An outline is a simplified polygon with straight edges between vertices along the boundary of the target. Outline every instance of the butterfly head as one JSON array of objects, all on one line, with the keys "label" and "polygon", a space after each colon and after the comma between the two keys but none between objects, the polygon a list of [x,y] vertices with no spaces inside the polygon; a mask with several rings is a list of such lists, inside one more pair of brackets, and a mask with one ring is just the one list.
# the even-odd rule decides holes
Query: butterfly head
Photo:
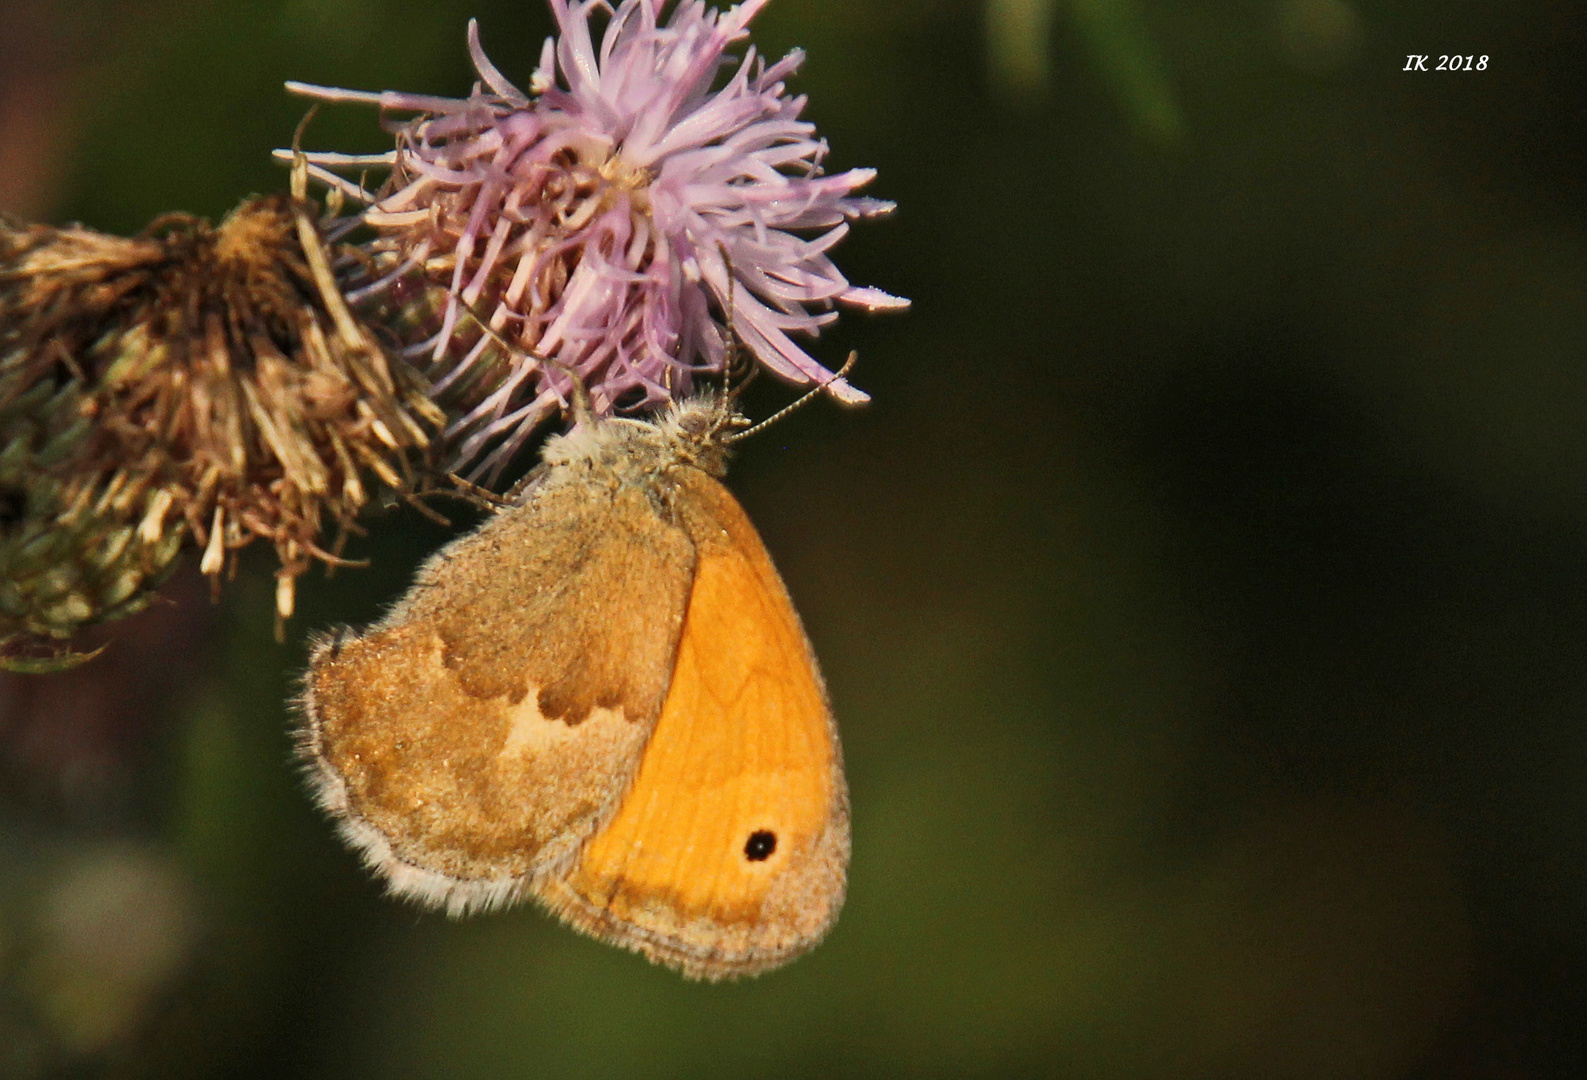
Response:
[{"label": "butterfly head", "polygon": [[749,426],[747,418],[737,410],[732,393],[706,392],[672,404],[656,419],[656,428],[672,458],[718,477],[725,474],[731,446],[736,435]]}]

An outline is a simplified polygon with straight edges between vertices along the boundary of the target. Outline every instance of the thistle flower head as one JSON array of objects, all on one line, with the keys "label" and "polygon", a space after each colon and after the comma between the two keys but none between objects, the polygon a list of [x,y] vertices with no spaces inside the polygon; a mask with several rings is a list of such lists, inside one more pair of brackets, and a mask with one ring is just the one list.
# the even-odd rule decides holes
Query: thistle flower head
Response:
[{"label": "thistle flower head", "polygon": [[120,238],[77,226],[60,229],[0,222],[0,650],[29,639],[69,639],[83,626],[128,614],[146,604],[189,537],[205,550],[200,568],[217,580],[252,539],[269,540],[279,555],[277,607],[282,618],[291,615],[294,579],[315,559],[338,561],[319,540],[326,517],[346,531],[367,499],[370,473],[395,489],[408,487],[407,458],[425,447],[441,418],[421,377],[387,356],[337,292],[317,229],[301,202],[276,196],[247,200],[218,227],[186,215],[166,215],[137,238]]},{"label": "thistle flower head", "polygon": [[[686,395],[696,372],[722,370],[736,338],[759,364],[792,384],[824,386],[841,401],[859,402],[867,397],[811,357],[790,335],[815,335],[840,304],[872,310],[906,307],[908,301],[849,283],[826,254],[854,219],[886,213],[892,204],[853,195],[875,175],[868,168],[822,175],[826,145],[800,116],[806,99],[788,95],[784,81],[803,60],[798,50],[768,66],[750,46],[739,60],[728,55],[766,0],[750,0],[724,13],[684,0],[663,20],[667,0],[623,0],[614,11],[602,0],[550,0],[560,35],[547,40],[527,92],[508,81],[487,59],[472,21],[468,43],[480,81],[467,99],[448,99],[393,92],[370,94],[289,83],[293,90],[323,99],[364,101],[416,117],[392,124],[398,146],[379,158],[309,154],[317,176],[368,204],[362,219],[377,230],[361,294],[414,307],[409,297],[428,288],[433,314],[428,336],[415,346],[432,360],[438,389],[461,392],[464,414],[453,425],[458,460],[499,466],[566,400],[570,372],[586,383],[598,411],[651,408]],[[378,163],[391,169],[378,195],[369,196],[331,170]],[[597,46],[592,18],[598,10],[609,15]],[[496,332],[486,336],[472,322],[476,311]]]}]

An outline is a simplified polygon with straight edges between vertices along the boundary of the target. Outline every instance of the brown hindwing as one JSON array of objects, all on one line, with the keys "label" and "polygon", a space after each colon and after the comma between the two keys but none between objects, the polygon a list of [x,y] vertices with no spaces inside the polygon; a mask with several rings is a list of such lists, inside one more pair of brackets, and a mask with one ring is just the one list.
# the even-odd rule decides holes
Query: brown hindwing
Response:
[{"label": "brown hindwing", "polygon": [[391,615],[365,633],[328,638],[315,647],[303,694],[304,748],[322,804],[341,820],[342,831],[397,893],[458,913],[512,901],[529,878],[566,870],[582,841],[609,818],[628,786],[665,698],[695,564],[694,545],[685,530],[662,519],[647,493],[635,487],[549,482],[433,556]]}]

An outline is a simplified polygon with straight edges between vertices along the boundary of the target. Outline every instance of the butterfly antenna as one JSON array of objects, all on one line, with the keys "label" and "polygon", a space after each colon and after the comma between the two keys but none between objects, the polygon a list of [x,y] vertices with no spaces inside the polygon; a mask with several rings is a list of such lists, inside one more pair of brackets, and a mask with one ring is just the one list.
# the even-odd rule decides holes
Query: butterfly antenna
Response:
[{"label": "butterfly antenna", "polygon": [[583,380],[575,370],[560,362],[513,344],[506,339],[492,326],[482,312],[458,293],[452,292],[452,297],[491,340],[510,355],[529,359],[541,365],[555,368],[569,377],[572,387],[570,397],[574,421],[580,425],[594,423],[595,415],[592,400]]},{"label": "butterfly antenna", "polygon": [[778,422],[803,407],[814,398],[827,391],[832,384],[845,377],[857,361],[857,351],[851,351],[843,366],[828,380],[808,391],[801,397],[765,419],[743,430],[734,433],[727,437],[727,442],[735,442],[753,435]]},{"label": "butterfly antenna", "polygon": [[[718,249],[727,272],[727,295],[724,307],[724,327],[727,339],[722,372],[722,393],[725,401],[735,401],[759,373],[759,368],[745,361],[747,352],[736,330],[734,319],[736,303],[736,279],[731,258],[724,243],[718,242]],[[739,380],[735,386],[732,381],[739,376]]]}]

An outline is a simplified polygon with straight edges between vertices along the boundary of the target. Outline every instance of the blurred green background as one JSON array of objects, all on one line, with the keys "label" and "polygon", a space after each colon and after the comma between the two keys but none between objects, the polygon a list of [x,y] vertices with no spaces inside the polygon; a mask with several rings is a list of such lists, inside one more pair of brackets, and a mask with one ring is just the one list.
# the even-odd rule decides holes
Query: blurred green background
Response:
[{"label": "blurred green background", "polygon": [[[307,800],[291,763],[288,707],[310,630],[375,617],[445,532],[408,513],[372,520],[368,569],[306,578],[285,646],[271,640],[269,560],[260,556],[213,608],[190,580],[87,670],[0,690],[0,1077],[628,1077],[1527,1078],[1583,1075],[1587,1061],[1587,5],[1401,0],[774,0],[755,25],[763,51],[810,50],[796,85],[833,148],[830,167],[876,166],[896,217],[856,229],[837,256],[852,279],[914,298],[905,318],[848,317],[818,348],[831,361],[856,346],[868,411],[810,408],[745,446],[732,481],[777,558],[821,656],[845,739],[856,832],[849,902],[833,937],[793,967],[741,985],[696,986],[523,910],[456,923],[387,901]],[[126,232],[173,208],[219,217],[242,196],[286,186],[268,151],[287,142],[302,111],[283,79],[456,95],[468,91],[465,20],[476,15],[497,66],[524,83],[551,22],[540,0],[63,0],[0,8],[0,210]],[[307,137],[311,147],[382,149],[371,110],[324,108]],[[1483,72],[1403,72],[1408,54],[1487,56]]]}]

